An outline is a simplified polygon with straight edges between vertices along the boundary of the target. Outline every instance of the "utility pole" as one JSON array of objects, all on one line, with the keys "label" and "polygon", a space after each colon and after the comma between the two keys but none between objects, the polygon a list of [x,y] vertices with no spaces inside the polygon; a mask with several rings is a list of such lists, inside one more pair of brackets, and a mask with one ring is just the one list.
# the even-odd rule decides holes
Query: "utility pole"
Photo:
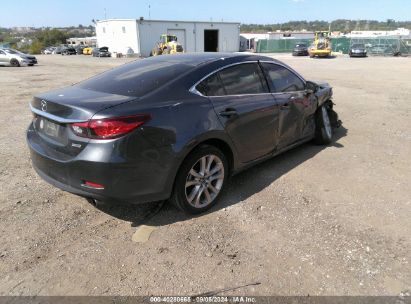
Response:
[{"label": "utility pole", "polygon": [[149,3],[148,7],[149,13],[149,20],[151,20],[151,6]]},{"label": "utility pole", "polygon": [[104,8],[104,19],[106,20],[107,19],[107,15],[106,8]]}]

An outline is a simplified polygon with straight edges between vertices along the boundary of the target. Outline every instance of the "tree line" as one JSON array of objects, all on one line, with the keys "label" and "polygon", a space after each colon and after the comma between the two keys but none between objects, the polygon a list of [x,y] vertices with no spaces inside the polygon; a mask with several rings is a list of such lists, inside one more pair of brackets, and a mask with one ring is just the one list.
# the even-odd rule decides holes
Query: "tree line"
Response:
[{"label": "tree line", "polygon": [[313,31],[326,30],[331,29],[331,31],[339,31],[344,33],[348,33],[352,31],[358,30],[385,31],[394,30],[398,28],[404,28],[411,29],[411,21],[396,21],[392,19],[387,19],[386,21],[366,20],[355,20],[339,19],[330,22],[321,20],[309,21],[290,21],[285,23],[265,24],[241,24],[240,29],[242,33],[249,32],[260,33],[280,31],[303,31],[301,30]]},{"label": "tree line", "polygon": [[[66,39],[73,37],[85,37],[89,34],[74,30],[71,28],[67,29],[69,30],[52,28],[40,29],[28,33],[20,34],[16,38],[16,34],[13,34],[10,29],[0,28],[0,43],[10,43],[12,48],[19,49],[20,51],[27,52],[33,54],[39,54],[41,51],[43,49],[50,46],[57,46],[66,43]],[[32,43],[30,44],[24,44],[19,47],[19,43],[22,38],[31,39]]]}]

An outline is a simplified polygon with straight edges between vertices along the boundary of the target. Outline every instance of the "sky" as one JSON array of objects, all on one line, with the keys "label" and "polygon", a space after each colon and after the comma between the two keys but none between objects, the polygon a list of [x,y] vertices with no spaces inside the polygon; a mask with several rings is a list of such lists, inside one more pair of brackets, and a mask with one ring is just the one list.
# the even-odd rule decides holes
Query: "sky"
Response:
[{"label": "sky", "polygon": [[1,0],[0,27],[29,26],[39,27],[44,26],[65,26],[90,25],[92,19],[117,18],[138,18],[142,16],[148,20],[150,11],[151,19],[169,20],[232,21],[244,23],[280,23],[295,20],[324,20],[328,21],[338,19],[364,19],[381,20],[392,19],[400,21],[407,21],[411,19],[411,0],[270,0],[205,0],[199,1],[191,0],[68,0]]}]

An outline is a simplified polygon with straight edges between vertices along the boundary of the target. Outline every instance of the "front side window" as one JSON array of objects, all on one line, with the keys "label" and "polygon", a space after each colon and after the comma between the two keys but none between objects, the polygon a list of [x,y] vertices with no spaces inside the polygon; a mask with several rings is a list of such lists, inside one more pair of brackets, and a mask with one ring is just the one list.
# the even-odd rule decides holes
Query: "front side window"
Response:
[{"label": "front side window", "polygon": [[303,81],[295,74],[286,68],[275,64],[263,63],[262,65],[264,69],[271,87],[272,92],[277,93],[284,92],[288,92],[301,91],[305,90],[305,85]]},{"label": "front side window", "polygon": [[242,95],[247,94],[255,94],[268,93],[268,89],[264,77],[260,68],[257,63],[245,63],[226,68],[212,75],[197,85],[196,89],[202,94],[206,96]]},{"label": "front side window", "polygon": [[267,93],[268,89],[267,87],[260,68],[257,63],[247,63],[233,66],[225,69],[219,72],[222,82],[228,95],[256,94]]}]

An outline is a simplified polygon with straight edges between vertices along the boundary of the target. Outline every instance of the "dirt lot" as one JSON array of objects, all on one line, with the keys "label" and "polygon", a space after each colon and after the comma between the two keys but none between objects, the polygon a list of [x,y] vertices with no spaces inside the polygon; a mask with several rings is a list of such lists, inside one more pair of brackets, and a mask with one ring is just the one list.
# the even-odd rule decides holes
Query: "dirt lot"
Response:
[{"label": "dirt lot", "polygon": [[379,58],[351,59],[344,57],[328,60],[296,58],[287,55],[275,56],[299,70],[307,79],[329,81],[334,87],[336,108],[345,124],[337,133],[335,142],[326,148],[307,144],[247,171],[233,178],[218,208],[200,217],[187,217],[167,204],[145,224],[157,227],[145,243],[132,242],[132,237],[144,217],[156,205],[127,207],[95,207],[82,198],[63,192],[42,181],[31,168],[25,137],[25,130],[31,119],[28,103],[33,94],[71,84],[128,61],[124,59],[65,56],[39,56],[39,66],[20,68],[0,68],[1,111],[0,116],[0,295],[190,295],[257,282],[262,284],[238,289],[225,294],[273,295],[398,295],[411,290],[411,220],[411,58]]}]

